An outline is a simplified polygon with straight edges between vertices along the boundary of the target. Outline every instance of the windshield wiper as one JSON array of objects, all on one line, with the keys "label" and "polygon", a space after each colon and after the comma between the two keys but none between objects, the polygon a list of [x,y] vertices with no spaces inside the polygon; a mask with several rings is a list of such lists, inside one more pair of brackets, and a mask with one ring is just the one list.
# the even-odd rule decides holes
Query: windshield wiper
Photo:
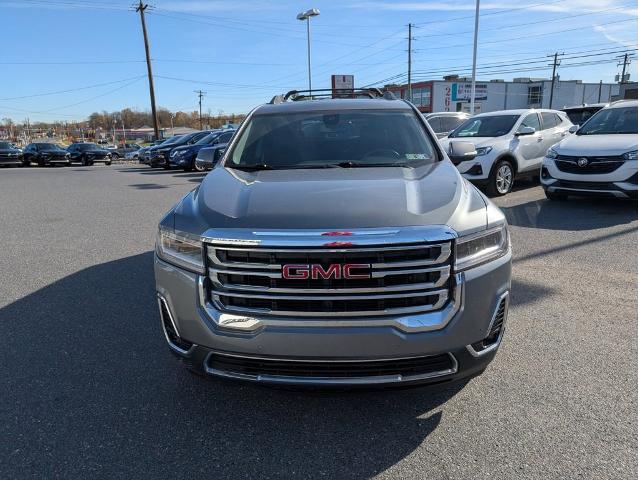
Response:
[{"label": "windshield wiper", "polygon": [[229,165],[229,168],[231,168],[244,171],[252,171],[271,170],[275,170],[273,169],[275,168],[270,165],[266,164],[250,164],[246,165]]},{"label": "windshield wiper", "polygon": [[394,163],[364,163],[349,161],[344,161],[331,165],[343,168],[363,168],[386,167],[401,167],[412,168],[412,166],[404,164]]}]

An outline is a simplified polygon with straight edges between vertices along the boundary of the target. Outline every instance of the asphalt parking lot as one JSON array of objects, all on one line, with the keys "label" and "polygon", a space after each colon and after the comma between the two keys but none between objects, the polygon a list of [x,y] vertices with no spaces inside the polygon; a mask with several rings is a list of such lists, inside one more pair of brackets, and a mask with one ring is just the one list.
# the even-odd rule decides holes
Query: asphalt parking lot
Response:
[{"label": "asphalt parking lot", "polygon": [[0,169],[0,337],[4,341],[0,354],[0,478],[416,478],[638,478],[638,202],[597,200],[547,202],[540,188],[526,183],[498,202],[511,224],[515,256],[512,306],[503,347],[483,377],[441,392],[430,388],[350,393],[317,393],[279,390],[203,379],[189,374],[168,351],[159,328],[152,269],[152,252],[157,220],[184,194],[201,180],[202,174],[154,170],[144,167],[117,165],[44,169]]}]

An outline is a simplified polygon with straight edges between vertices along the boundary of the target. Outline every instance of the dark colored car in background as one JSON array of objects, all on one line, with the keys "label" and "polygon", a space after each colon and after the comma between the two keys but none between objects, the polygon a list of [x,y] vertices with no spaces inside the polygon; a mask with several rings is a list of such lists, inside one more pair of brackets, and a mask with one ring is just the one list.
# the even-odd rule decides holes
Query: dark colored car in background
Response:
[{"label": "dark colored car in background", "polygon": [[170,139],[160,145],[149,150],[150,154],[150,160],[149,165],[152,167],[162,167],[166,169],[170,168],[169,158],[171,152],[174,148],[187,145],[192,145],[212,132],[208,130],[206,131],[199,131],[184,135],[178,138],[174,141]]},{"label": "dark colored car in background", "polygon": [[195,160],[195,169],[198,171],[203,171],[212,169],[215,164],[222,158],[226,148],[235,133],[235,129],[230,131],[227,131],[218,138],[216,143],[212,147],[203,148],[199,151]]},{"label": "dark colored car in background", "polygon": [[70,165],[71,162],[69,153],[58,145],[54,143],[31,143],[26,146],[23,152],[23,162],[25,166],[29,166],[32,163],[37,163],[40,167],[59,164],[64,165]]},{"label": "dark colored car in background", "polygon": [[566,113],[570,120],[574,125],[578,125],[582,126],[587,120],[597,112],[608,105],[607,103],[598,103],[596,104],[585,104],[563,108],[562,111]]},{"label": "dark colored car in background", "polygon": [[192,145],[187,145],[174,148],[171,152],[169,161],[171,168],[181,168],[186,171],[192,171],[194,168],[198,171],[204,171],[204,168],[201,168],[196,165],[196,158],[199,152],[206,147],[215,147],[221,144],[227,144],[232,137],[234,130],[215,130]]},{"label": "dark colored car in background", "polygon": [[83,165],[88,166],[92,165],[96,162],[102,162],[107,165],[111,165],[112,158],[109,151],[100,147],[94,143],[75,143],[70,145],[67,149],[70,155],[71,162],[81,162]]},{"label": "dark colored car in background", "polygon": [[153,142],[149,145],[145,147],[140,148],[138,151],[138,162],[144,164],[148,164],[150,160],[150,149],[159,145],[160,145],[168,140],[163,139],[161,140],[157,140]]},{"label": "dark colored car in background", "polygon": [[23,165],[23,154],[21,150],[15,147],[12,143],[4,141],[0,141],[0,166],[8,166],[12,165],[19,166]]}]

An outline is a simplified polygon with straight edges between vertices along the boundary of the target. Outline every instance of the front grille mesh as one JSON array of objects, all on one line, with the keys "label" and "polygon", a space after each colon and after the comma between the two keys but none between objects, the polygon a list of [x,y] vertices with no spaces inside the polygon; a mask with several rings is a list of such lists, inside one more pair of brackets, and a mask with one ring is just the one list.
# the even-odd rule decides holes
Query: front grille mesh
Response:
[{"label": "front grille mesh", "polygon": [[610,173],[618,169],[624,162],[623,157],[616,156],[600,157],[586,157],[588,161],[587,165],[582,167],[578,165],[578,159],[583,157],[570,156],[560,155],[555,161],[557,168],[563,172],[577,174],[603,174]]},{"label": "front grille mesh", "polygon": [[450,354],[400,359],[381,360],[331,361],[319,361],[307,360],[255,358],[213,354],[208,358],[207,365],[209,370],[226,374],[254,377],[261,377],[265,376],[276,377],[311,378],[317,379],[324,378],[333,379],[390,376],[414,377],[426,375],[452,373],[456,367]]},{"label": "front grille mesh", "polygon": [[[328,248],[256,248],[208,246],[208,297],[222,311],[284,316],[301,316],[323,317],[341,316],[348,317],[405,314],[441,309],[451,297],[451,242],[442,243],[398,245],[374,247]],[[331,265],[343,266],[348,264],[364,265],[355,272],[369,274],[370,278],[344,278],[335,274],[326,279],[321,276],[296,279],[283,278],[283,265],[316,265],[327,271]]]}]

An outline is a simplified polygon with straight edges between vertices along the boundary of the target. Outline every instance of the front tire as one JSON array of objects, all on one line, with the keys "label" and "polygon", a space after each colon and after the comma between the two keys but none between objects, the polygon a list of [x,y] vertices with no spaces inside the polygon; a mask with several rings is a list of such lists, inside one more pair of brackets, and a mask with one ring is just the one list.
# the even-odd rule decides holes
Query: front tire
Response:
[{"label": "front tire", "polygon": [[488,196],[493,197],[501,196],[505,195],[511,191],[514,181],[514,169],[511,163],[506,160],[501,160],[492,168],[486,189]]},{"label": "front tire", "polygon": [[200,172],[204,172],[206,171],[206,167],[202,165],[198,165],[195,161],[194,167],[195,171]]},{"label": "front tire", "polygon": [[555,193],[544,189],[544,192],[547,199],[553,201],[566,201],[568,197],[567,196],[567,195]]}]

